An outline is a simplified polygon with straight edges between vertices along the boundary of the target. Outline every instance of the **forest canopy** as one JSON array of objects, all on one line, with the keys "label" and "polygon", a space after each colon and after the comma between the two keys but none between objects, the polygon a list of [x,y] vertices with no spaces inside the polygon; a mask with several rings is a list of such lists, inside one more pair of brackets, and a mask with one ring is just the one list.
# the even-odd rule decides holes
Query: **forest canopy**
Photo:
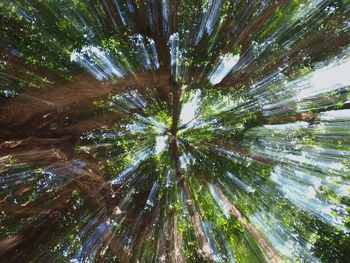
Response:
[{"label": "forest canopy", "polygon": [[0,262],[255,262],[348,262],[350,257],[350,6],[349,0],[282,0],[278,1],[228,0],[0,0]]}]

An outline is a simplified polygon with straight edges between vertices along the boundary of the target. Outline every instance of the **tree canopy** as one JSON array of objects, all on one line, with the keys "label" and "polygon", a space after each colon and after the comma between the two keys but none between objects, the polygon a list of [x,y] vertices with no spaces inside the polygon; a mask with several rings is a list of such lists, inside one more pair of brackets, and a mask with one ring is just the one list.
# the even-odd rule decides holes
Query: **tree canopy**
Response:
[{"label": "tree canopy", "polygon": [[350,4],[349,0],[283,0],[279,1],[223,0],[145,0],[0,0],[0,262],[318,262],[348,262],[350,258],[350,31],[349,16]]}]

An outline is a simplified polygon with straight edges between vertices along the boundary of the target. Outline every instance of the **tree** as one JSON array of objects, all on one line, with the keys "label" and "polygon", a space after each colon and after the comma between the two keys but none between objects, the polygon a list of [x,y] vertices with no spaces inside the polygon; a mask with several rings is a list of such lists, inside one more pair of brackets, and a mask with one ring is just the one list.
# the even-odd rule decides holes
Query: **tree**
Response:
[{"label": "tree", "polygon": [[349,40],[346,1],[187,1],[92,0],[50,1],[15,1],[0,3],[0,173],[0,261],[13,262],[199,262],[346,262],[349,256],[349,142],[349,80],[346,76],[349,63]]}]

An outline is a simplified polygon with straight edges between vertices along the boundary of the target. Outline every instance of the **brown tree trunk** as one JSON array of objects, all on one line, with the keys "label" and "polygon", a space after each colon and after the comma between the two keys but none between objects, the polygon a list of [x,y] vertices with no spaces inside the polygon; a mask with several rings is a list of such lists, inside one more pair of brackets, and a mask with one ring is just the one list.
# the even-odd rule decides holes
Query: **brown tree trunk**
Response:
[{"label": "brown tree trunk", "polygon": [[278,253],[273,247],[267,239],[259,232],[241,212],[237,208],[225,195],[220,188],[213,183],[213,188],[214,186],[215,191],[219,197],[225,204],[230,210],[231,214],[243,225],[258,242],[264,254],[266,253],[269,262],[277,263],[280,262],[280,258]]}]

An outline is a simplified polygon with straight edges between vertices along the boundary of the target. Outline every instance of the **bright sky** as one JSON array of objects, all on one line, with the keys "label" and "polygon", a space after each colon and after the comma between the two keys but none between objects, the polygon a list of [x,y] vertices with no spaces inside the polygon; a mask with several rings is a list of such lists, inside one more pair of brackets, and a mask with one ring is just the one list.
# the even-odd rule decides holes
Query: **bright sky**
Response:
[{"label": "bright sky", "polygon": [[164,150],[165,150],[167,143],[166,143],[168,139],[169,136],[168,135],[164,135],[162,136],[158,136],[156,139],[156,143],[155,150],[157,155],[158,155]]},{"label": "bright sky", "polygon": [[180,115],[180,123],[181,125],[189,122],[195,118],[197,109],[198,109],[200,91],[198,90],[190,99],[188,102],[183,105]]},{"label": "bright sky", "polygon": [[230,54],[225,54],[225,55],[221,57],[221,61],[217,63],[219,64],[219,65],[215,67],[214,71],[210,74],[209,80],[212,85],[215,85],[221,82],[237,63],[239,60],[240,56],[238,55],[233,56]]}]

